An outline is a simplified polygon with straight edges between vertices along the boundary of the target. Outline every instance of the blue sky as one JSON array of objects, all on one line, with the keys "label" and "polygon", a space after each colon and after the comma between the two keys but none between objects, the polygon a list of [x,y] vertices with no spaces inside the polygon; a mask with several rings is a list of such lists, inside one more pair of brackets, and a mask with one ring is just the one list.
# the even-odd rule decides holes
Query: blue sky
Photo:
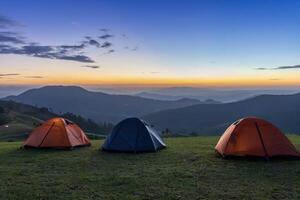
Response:
[{"label": "blue sky", "polygon": [[[300,69],[294,66],[300,64],[299,58],[300,28],[300,1],[292,0],[206,0],[199,1],[185,0],[85,0],[42,0],[11,1],[0,0],[0,14],[21,24],[9,29],[19,32],[31,42],[36,42],[42,45],[68,45],[79,44],[85,36],[97,37],[101,28],[109,29],[109,34],[115,35],[109,42],[113,43],[113,48],[116,52],[109,55],[103,55],[106,49],[87,48],[86,55],[96,61],[92,65],[102,66],[98,69],[89,70],[79,67],[84,63],[62,60],[54,65],[64,74],[71,69],[77,72],[76,78],[65,82],[62,77],[54,80],[55,72],[52,60],[47,58],[33,58],[27,55],[0,55],[1,74],[28,72],[32,76],[37,74],[45,80],[21,80],[22,83],[52,83],[121,84],[140,84],[144,82],[151,84],[192,84],[192,83],[213,85],[224,84],[233,85],[243,81],[243,85],[258,83],[264,85],[296,85],[300,84],[296,77],[300,75]],[[12,84],[21,78],[9,76],[0,80],[7,79]],[[282,66],[292,66],[283,70],[272,70]],[[27,69],[23,69],[20,63],[26,63]],[[136,51],[128,51],[124,48],[136,49]],[[264,70],[255,70],[259,68]]]}]

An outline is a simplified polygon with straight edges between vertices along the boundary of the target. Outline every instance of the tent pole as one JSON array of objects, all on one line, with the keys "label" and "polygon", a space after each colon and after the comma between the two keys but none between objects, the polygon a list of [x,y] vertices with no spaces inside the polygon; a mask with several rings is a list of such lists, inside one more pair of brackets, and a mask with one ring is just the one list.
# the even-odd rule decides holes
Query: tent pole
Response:
[{"label": "tent pole", "polygon": [[269,156],[266,149],[262,136],[261,132],[257,123],[255,121],[255,125],[260,139],[261,143],[262,146],[265,154],[265,158],[268,162],[269,160]]},{"label": "tent pole", "polygon": [[53,126],[54,126],[55,122],[53,122],[51,126],[47,132],[45,136],[42,141],[38,147],[40,147],[41,146],[48,135]]}]

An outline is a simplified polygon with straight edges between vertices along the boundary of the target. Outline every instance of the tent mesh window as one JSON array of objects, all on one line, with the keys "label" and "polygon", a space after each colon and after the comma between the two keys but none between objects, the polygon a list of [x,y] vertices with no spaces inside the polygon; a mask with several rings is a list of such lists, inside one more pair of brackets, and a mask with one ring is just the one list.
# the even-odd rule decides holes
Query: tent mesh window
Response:
[{"label": "tent mesh window", "polygon": [[67,125],[74,124],[74,123],[70,121],[65,119],[66,126]]}]

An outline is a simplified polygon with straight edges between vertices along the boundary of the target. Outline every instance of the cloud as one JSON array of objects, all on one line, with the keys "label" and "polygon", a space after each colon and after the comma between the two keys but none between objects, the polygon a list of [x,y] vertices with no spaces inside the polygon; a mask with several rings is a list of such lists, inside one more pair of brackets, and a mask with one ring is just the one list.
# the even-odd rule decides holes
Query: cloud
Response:
[{"label": "cloud", "polygon": [[69,56],[65,55],[59,55],[55,57],[53,57],[57,59],[68,60],[81,62],[90,63],[94,63],[94,60],[93,60],[87,56],[83,55],[73,55]]},{"label": "cloud", "polygon": [[260,67],[256,68],[253,69],[257,70],[268,70],[268,68]]},{"label": "cloud", "polygon": [[272,78],[268,80],[273,81],[279,81],[283,79],[276,78]]},{"label": "cloud", "polygon": [[258,68],[253,68],[256,70],[280,70],[295,69],[300,69],[300,65],[293,65],[291,66],[282,66],[271,68],[260,67]]},{"label": "cloud", "polygon": [[26,55],[34,57],[44,58],[55,59],[66,60],[82,62],[87,63],[94,63],[94,61],[89,57],[84,55],[74,54],[74,53],[67,50],[63,51],[61,51],[61,46],[55,46],[39,45],[33,44],[31,45],[27,45],[19,47],[15,47],[7,45],[0,46],[0,54],[9,54]]},{"label": "cloud", "polygon": [[41,79],[45,77],[41,76],[24,76],[24,78],[38,79]]},{"label": "cloud", "polygon": [[[101,49],[101,54],[111,54],[117,51],[111,48],[114,44],[105,40],[115,36],[109,33],[110,30],[106,28],[100,28],[99,31],[101,31],[100,36],[96,37],[86,36],[82,40],[77,43],[68,45],[63,44],[53,45],[45,44],[41,44],[37,41],[32,41],[18,32],[8,31],[0,31],[0,54],[10,54],[30,56],[34,57],[52,59],[73,61],[85,63],[95,63],[94,59],[87,55],[86,50],[89,50],[89,47],[95,47]],[[20,25],[19,23],[4,16],[0,14],[0,28],[5,29],[16,26]],[[132,48],[126,47],[127,50],[135,51],[138,50],[138,47]],[[127,38],[127,35],[123,34],[122,33],[122,37]],[[93,66],[89,68],[96,68],[96,66]]]},{"label": "cloud", "polygon": [[98,37],[98,38],[102,39],[106,39],[114,37],[113,35],[109,34],[105,34]]},{"label": "cloud", "polygon": [[0,32],[0,42],[2,43],[6,43],[21,44],[25,44],[24,37],[20,36],[18,33],[12,32]]},{"label": "cloud", "polygon": [[110,54],[116,52],[114,49],[110,49],[112,50],[108,50],[108,51],[103,54],[105,55],[106,54]]},{"label": "cloud", "polygon": [[0,77],[15,76],[17,76],[21,74],[15,73],[8,73],[6,74],[0,74]]},{"label": "cloud", "polygon": [[93,46],[95,46],[99,48],[100,47],[100,43],[93,39],[92,39],[88,41],[89,44]]},{"label": "cloud", "polygon": [[0,28],[8,28],[18,25],[18,24],[17,22],[6,17],[2,15],[0,15]]},{"label": "cloud", "polygon": [[104,42],[101,46],[103,48],[108,48],[112,46],[112,43],[108,42]]},{"label": "cloud", "polygon": [[137,46],[132,48],[127,46],[126,46],[123,48],[129,51],[138,51],[139,49],[139,47]]},{"label": "cloud", "polygon": [[81,50],[85,48],[85,44],[82,44],[78,45],[61,45],[57,47],[65,50]]},{"label": "cloud", "polygon": [[108,32],[110,30],[106,28],[100,28],[99,31],[106,32]]},{"label": "cloud", "polygon": [[300,65],[295,65],[291,66],[282,66],[274,68],[272,69],[276,70],[289,69],[300,69]]},{"label": "cloud", "polygon": [[82,67],[94,69],[99,69],[100,67],[101,66],[91,65],[84,65],[86,66],[82,66]]},{"label": "cloud", "polygon": [[23,46],[21,50],[21,51],[25,53],[23,54],[36,55],[41,55],[46,54],[50,52],[53,52],[54,50],[55,49],[51,46],[47,46],[31,45],[26,45],[28,46]]},{"label": "cloud", "polygon": [[89,36],[85,36],[85,38],[86,40],[82,42],[82,46],[83,44],[85,48],[87,45],[94,46],[98,48],[102,47],[101,46],[100,43],[96,40]]}]

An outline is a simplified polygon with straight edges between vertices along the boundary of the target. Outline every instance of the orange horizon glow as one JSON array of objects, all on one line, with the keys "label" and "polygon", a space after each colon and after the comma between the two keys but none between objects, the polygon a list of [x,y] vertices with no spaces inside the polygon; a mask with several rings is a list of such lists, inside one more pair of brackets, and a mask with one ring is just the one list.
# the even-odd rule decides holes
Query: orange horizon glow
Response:
[{"label": "orange horizon glow", "polygon": [[64,78],[66,79],[57,78],[31,79],[19,81],[16,81],[16,79],[0,79],[0,85],[61,85],[97,85],[110,86],[127,87],[131,86],[138,87],[154,87],[177,86],[204,87],[234,87],[279,87],[300,86],[300,80],[291,79],[267,80],[263,79],[245,78],[209,79],[209,78],[204,79],[190,78],[150,78],[128,77],[110,77],[106,76],[106,77],[97,78],[85,79],[78,77]]}]

